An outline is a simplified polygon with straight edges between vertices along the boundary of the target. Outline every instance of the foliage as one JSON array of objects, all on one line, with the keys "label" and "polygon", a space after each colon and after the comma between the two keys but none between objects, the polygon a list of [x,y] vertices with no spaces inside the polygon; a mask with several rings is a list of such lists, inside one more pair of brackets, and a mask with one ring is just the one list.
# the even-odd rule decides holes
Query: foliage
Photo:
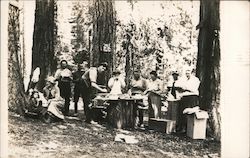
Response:
[{"label": "foliage", "polygon": [[56,48],[55,53],[56,51],[58,64],[60,62],[59,61],[64,59],[67,60],[71,68],[75,68],[76,63],[82,63],[84,59],[85,60],[88,61],[89,59],[89,30],[91,26],[91,21],[90,23],[91,18],[90,14],[88,12],[89,5],[88,1],[59,1],[57,2],[58,8],[58,15],[57,19],[58,31]]},{"label": "foliage", "polygon": [[88,12],[88,3],[83,3],[79,1],[75,2],[73,2],[72,15],[73,18],[71,19],[70,23],[72,23],[72,30],[71,32],[73,36],[73,40],[72,38],[71,43],[73,45],[72,50],[72,55],[73,53],[75,63],[81,63],[84,61],[88,61],[90,57],[89,50],[89,35],[91,24],[90,20],[91,18],[89,13]]},{"label": "foliage", "polygon": [[[131,39],[131,50],[133,54],[133,59],[134,67],[139,69],[147,76],[148,72],[152,70],[159,70],[159,74],[162,78],[167,76],[171,70],[177,70],[181,71],[186,65],[193,66],[196,64],[197,46],[196,40],[197,40],[198,33],[195,29],[194,18],[192,13],[183,6],[179,6],[177,2],[148,2],[161,8],[159,16],[148,16],[136,18],[138,12],[145,13],[141,10],[146,4],[146,2],[139,2],[133,3],[133,7],[129,13],[127,13],[131,18],[126,21],[123,15],[119,14],[119,10],[117,10],[119,23],[117,27],[117,43],[116,66],[123,70],[124,64],[124,58],[126,55],[125,47],[127,43],[126,35],[128,31]],[[193,5],[190,1],[188,5]],[[134,10],[140,10],[137,12]]]}]

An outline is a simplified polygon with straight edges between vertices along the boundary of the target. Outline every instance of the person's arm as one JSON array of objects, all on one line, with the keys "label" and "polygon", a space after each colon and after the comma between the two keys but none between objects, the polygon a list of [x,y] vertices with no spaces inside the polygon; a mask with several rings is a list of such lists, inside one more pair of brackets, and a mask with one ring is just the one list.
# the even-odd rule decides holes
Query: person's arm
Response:
[{"label": "person's arm", "polygon": [[102,88],[98,85],[96,84],[97,78],[97,70],[93,70],[93,69],[89,71],[89,77],[91,82],[91,86],[98,90],[102,92],[107,92],[107,90]]},{"label": "person's arm", "polygon": [[61,74],[61,70],[59,68],[56,72],[54,78],[55,76],[56,80],[60,80]]},{"label": "person's arm", "polygon": [[55,87],[55,99],[61,98],[60,97],[60,90],[56,85]]},{"label": "person's arm", "polygon": [[73,76],[72,71],[68,69],[69,71],[69,76],[71,80],[73,80]]}]

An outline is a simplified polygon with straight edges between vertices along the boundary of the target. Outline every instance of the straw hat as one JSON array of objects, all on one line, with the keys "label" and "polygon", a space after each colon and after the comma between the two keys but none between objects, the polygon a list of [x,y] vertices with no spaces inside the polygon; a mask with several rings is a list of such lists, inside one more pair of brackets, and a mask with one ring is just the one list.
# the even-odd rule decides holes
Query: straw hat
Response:
[{"label": "straw hat", "polygon": [[56,84],[56,79],[52,76],[50,76],[45,80],[53,84]]}]

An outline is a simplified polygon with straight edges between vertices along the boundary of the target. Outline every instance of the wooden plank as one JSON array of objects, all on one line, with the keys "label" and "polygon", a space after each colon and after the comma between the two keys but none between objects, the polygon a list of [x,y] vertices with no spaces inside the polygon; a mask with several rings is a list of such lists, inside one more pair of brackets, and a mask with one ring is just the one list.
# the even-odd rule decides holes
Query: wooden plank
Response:
[{"label": "wooden plank", "polygon": [[149,129],[154,129],[152,130],[158,131],[164,133],[171,134],[169,133],[175,132],[175,121],[171,120],[164,119],[160,119],[150,118],[149,121]]}]

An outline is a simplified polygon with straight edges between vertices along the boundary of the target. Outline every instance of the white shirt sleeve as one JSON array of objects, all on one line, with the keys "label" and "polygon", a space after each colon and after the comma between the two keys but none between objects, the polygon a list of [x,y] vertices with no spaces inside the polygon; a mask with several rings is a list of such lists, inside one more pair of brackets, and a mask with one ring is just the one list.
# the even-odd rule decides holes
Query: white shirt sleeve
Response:
[{"label": "white shirt sleeve", "polygon": [[55,78],[58,79],[61,77],[61,71],[62,70],[58,69],[55,74]]},{"label": "white shirt sleeve", "polygon": [[199,79],[197,77],[193,77],[191,81],[189,82],[191,83],[186,85],[187,90],[191,90],[189,91],[196,93],[198,90],[200,83]]}]

